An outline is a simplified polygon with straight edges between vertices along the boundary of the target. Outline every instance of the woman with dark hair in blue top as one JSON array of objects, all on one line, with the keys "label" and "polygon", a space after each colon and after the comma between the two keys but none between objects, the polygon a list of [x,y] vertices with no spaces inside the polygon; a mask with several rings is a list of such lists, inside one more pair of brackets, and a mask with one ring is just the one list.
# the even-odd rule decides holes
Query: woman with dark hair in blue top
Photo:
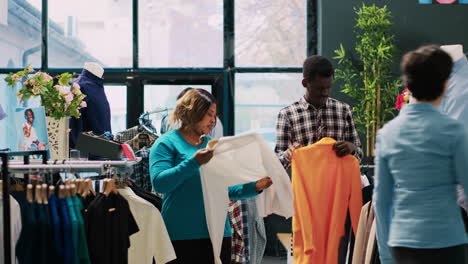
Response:
[{"label": "woman with dark hair in blue top", "polygon": [[[205,149],[210,138],[206,136],[213,128],[216,122],[216,103],[214,97],[208,92],[202,89],[189,89],[178,102],[175,109],[170,118],[172,122],[180,123],[180,128],[169,131],[159,138],[152,148],[150,156],[150,173],[153,186],[156,191],[164,194],[164,198],[161,212],[174,247],[177,258],[173,263],[181,264],[192,263],[201,263],[205,264],[214,263],[214,257],[206,220],[202,188],[199,170],[200,166],[210,161],[214,152]],[[230,199],[239,200],[255,196],[260,192],[272,185],[270,177],[266,177],[256,182],[229,187]],[[221,257],[223,264],[230,264],[231,252],[231,231],[228,217],[226,220]]]},{"label": "woman with dark hair in blue top", "polygon": [[381,262],[385,264],[395,263],[400,264],[426,264],[437,263],[464,264],[468,263],[467,252],[468,239],[457,202],[457,185],[461,184],[467,191],[468,187],[468,137],[463,124],[441,113],[436,107],[440,104],[447,88],[447,82],[453,66],[451,57],[437,46],[425,46],[408,53],[402,58],[401,67],[404,83],[415,99],[413,103],[404,106],[399,115],[380,130],[377,137],[376,152],[376,183],[374,197],[377,228],[377,239]]}]

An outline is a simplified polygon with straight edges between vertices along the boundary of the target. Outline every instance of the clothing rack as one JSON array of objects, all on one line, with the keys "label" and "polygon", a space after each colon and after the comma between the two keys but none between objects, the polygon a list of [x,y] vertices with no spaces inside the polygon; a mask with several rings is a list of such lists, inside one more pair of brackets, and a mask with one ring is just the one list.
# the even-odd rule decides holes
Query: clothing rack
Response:
[{"label": "clothing rack", "polygon": [[[4,263],[11,263],[11,259],[16,256],[11,256],[11,231],[10,212],[9,177],[9,165],[8,163],[10,158],[13,157],[23,156],[24,166],[30,163],[30,155],[38,155],[42,156],[42,162],[45,163],[47,162],[47,151],[26,151],[24,152],[0,152],[0,155],[2,163],[2,172],[3,188],[2,192],[3,198],[3,219],[4,223],[3,227],[4,255]],[[27,179],[29,176],[27,174]]]},{"label": "clothing rack", "polygon": [[[127,161],[105,160],[98,161],[94,160],[54,160],[56,161],[51,160],[47,161],[33,160],[26,164],[34,164],[38,165],[42,164],[53,165],[57,166],[60,165],[67,165],[67,168],[70,168],[70,165],[107,165],[115,167],[124,167],[132,165],[142,160],[138,157],[136,161]],[[20,161],[9,161],[10,167],[21,165],[24,164]]]},{"label": "clothing rack", "polygon": [[139,125],[149,133],[155,136],[159,135],[158,134],[156,129],[152,126],[151,121],[149,118],[149,115],[154,114],[165,112],[168,113],[169,109],[166,107],[162,108],[156,108],[155,110],[151,111],[147,111],[141,114],[138,119]]},{"label": "clothing rack", "polygon": [[[11,222],[9,183],[10,172],[22,172],[26,173],[24,178],[27,183],[29,180],[29,172],[45,170],[58,172],[63,170],[84,171],[93,171],[102,172],[106,169],[112,167],[125,168],[134,164],[139,161],[113,161],[109,160],[105,161],[47,161],[47,151],[27,151],[23,152],[0,152],[2,171],[3,188],[2,192],[3,198],[3,212],[4,224],[3,228],[4,252],[4,263],[11,263],[11,259],[16,256],[11,256]],[[31,165],[30,155],[38,155],[42,156],[42,161],[34,160]],[[17,157],[20,156],[24,156],[23,163],[22,165],[20,161],[8,161],[12,157]]]}]

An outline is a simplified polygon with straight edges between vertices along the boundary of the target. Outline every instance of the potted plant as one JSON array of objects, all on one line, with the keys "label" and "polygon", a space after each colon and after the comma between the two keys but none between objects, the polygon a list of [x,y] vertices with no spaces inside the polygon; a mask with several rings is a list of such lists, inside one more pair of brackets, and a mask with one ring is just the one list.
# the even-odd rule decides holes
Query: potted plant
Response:
[{"label": "potted plant", "polygon": [[338,65],[335,76],[337,80],[343,81],[344,85],[342,92],[354,99],[356,103],[352,109],[356,123],[361,132],[365,131],[366,137],[366,148],[365,153],[367,157],[373,157],[374,153],[376,133],[390,118],[394,116],[395,109],[394,104],[395,97],[398,93],[401,86],[401,81],[395,77],[392,71],[396,60],[396,49],[394,43],[395,37],[391,32],[392,21],[390,21],[391,13],[387,8],[387,6],[379,7],[374,4],[369,6],[362,4],[362,6],[354,9],[357,16],[354,28],[357,40],[354,49],[358,58],[352,58],[346,51],[345,47],[341,44],[339,49],[335,50],[336,56],[333,58],[338,61]]},{"label": "potted plant", "polygon": [[80,109],[86,106],[86,102],[82,100],[87,96],[81,93],[80,86],[76,83],[70,84],[72,76],[70,73],[63,73],[54,77],[44,72],[36,71],[29,65],[24,70],[9,74],[5,79],[6,83],[14,89],[17,83],[22,82],[23,86],[17,93],[17,97],[22,101],[28,100],[32,97],[40,97],[42,106],[44,107],[46,114],[48,138],[51,156],[52,159],[67,159],[69,155],[68,140],[69,136],[68,121],[70,116],[78,118],[81,116]]}]

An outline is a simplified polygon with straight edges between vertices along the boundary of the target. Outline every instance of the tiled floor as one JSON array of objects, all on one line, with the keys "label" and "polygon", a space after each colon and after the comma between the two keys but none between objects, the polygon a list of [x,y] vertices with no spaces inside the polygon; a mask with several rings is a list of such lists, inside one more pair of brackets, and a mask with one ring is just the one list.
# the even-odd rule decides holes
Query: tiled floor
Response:
[{"label": "tiled floor", "polygon": [[271,257],[265,256],[263,259],[262,264],[286,264],[286,258],[284,257]]}]

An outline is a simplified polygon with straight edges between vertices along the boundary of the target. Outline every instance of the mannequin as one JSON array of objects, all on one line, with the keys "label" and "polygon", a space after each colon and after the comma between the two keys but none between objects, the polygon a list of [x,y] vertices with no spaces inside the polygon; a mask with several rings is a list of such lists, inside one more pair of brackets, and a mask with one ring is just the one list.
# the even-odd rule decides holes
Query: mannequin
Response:
[{"label": "mannequin", "polygon": [[84,131],[91,131],[97,135],[101,135],[107,132],[111,132],[111,115],[109,102],[105,93],[103,76],[104,70],[100,65],[94,62],[85,62],[83,70],[79,77],[74,82],[79,85],[82,93],[86,95],[85,100],[87,107],[80,109],[81,117],[78,119],[72,118],[70,121],[70,126],[71,130],[70,135],[70,147],[74,148],[79,134]]},{"label": "mannequin", "polygon": [[462,58],[464,55],[463,50],[463,46],[459,44],[455,44],[457,45],[445,45],[441,46],[441,50],[442,49],[448,53],[452,58],[453,61],[455,62]]},{"label": "mannequin", "polygon": [[84,66],[84,70],[85,69],[93,74],[98,77],[102,79],[103,73],[104,73],[104,69],[98,64],[94,62],[85,62]]}]

